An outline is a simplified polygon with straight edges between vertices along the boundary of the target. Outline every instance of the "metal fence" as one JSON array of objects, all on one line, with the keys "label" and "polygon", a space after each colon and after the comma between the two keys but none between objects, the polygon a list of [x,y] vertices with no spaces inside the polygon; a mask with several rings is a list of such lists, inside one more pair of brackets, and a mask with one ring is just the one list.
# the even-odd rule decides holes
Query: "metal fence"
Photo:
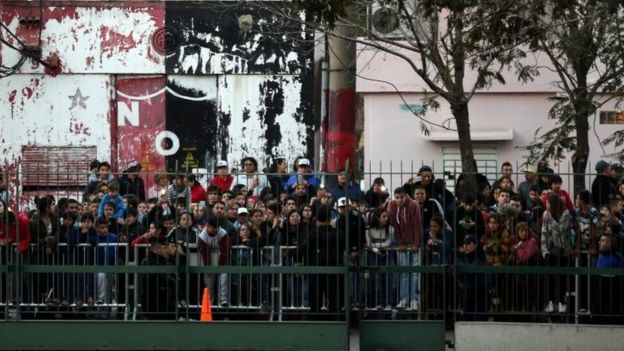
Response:
[{"label": "metal fence", "polygon": [[[5,197],[2,225],[0,304],[5,319],[45,319],[200,320],[206,287],[214,319],[269,320],[348,320],[354,316],[361,319],[482,320],[621,324],[624,314],[621,293],[624,284],[622,267],[598,268],[597,262],[615,262],[621,259],[621,227],[598,217],[590,248],[576,244],[583,236],[570,229],[557,251],[542,233],[543,209],[534,213],[529,208],[490,208],[488,203],[467,211],[460,197],[443,198],[447,189],[441,181],[441,197],[432,197],[438,201],[421,203],[423,218],[441,217],[435,232],[429,228],[434,223],[419,223],[426,228],[419,243],[402,243],[387,223],[404,220],[387,208],[396,187],[421,181],[418,172],[366,173],[363,178],[365,186],[346,177],[346,187],[334,188],[336,174],[315,174],[318,180],[313,191],[297,189],[298,176],[290,188],[255,196],[253,189],[227,190],[227,198],[217,189],[221,213],[214,209],[216,201],[208,196],[200,203],[177,202],[177,194],[186,194],[187,173],[157,174],[167,180],[157,189],[158,199],[136,199],[126,196],[124,206],[137,208],[118,217],[102,211],[104,191],[85,195],[85,186],[22,186],[18,167],[5,169],[3,179],[9,180]],[[99,220],[92,220],[104,212],[108,229],[98,233]],[[526,238],[516,231],[518,221],[527,223]],[[607,251],[596,241],[604,235],[612,246]],[[182,183],[178,192],[167,191],[176,178]],[[268,174],[270,181],[289,178],[283,174]],[[378,222],[382,213],[399,217]],[[502,229],[492,229],[489,222],[494,218]],[[142,229],[130,229],[137,222],[142,223]],[[155,174],[141,174],[144,178],[154,178]],[[249,175],[249,187],[257,179]],[[337,201],[344,196],[352,202]],[[210,180],[208,174],[196,178]],[[42,202],[47,194],[55,197]],[[241,226],[254,233],[243,233]],[[387,178],[383,184],[376,178]],[[308,207],[313,216],[304,213]]]}]

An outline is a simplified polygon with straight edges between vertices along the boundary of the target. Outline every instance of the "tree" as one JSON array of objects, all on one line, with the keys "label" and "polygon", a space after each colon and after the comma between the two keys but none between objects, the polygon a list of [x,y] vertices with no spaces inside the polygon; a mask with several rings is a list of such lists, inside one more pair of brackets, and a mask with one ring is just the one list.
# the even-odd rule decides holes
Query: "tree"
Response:
[{"label": "tree", "polygon": [[[424,92],[426,97],[424,101],[425,110],[438,107],[437,98],[442,98],[450,105],[459,139],[463,170],[470,188],[474,189],[477,169],[471,140],[469,103],[477,91],[491,86],[494,82],[505,83],[502,72],[526,54],[518,47],[526,37],[526,20],[518,15],[523,6],[518,0],[301,0],[293,0],[290,7],[263,2],[254,2],[278,15],[294,19],[302,18],[298,15],[303,11],[308,25],[329,35],[361,44],[396,56],[404,60],[430,90]],[[376,31],[370,30],[367,25],[367,10],[374,6],[388,9],[374,20],[390,29],[402,28],[405,35],[401,40],[391,39]],[[351,26],[358,29],[356,35],[347,37],[335,31],[336,26]],[[476,81],[468,82],[466,78],[466,70],[476,71]],[[521,79],[529,79],[533,71],[526,69],[518,73]],[[356,13],[356,17],[345,14]]]},{"label": "tree", "polygon": [[[574,194],[585,188],[585,175],[589,154],[589,119],[599,107],[611,99],[621,96],[624,91],[624,58],[623,25],[624,3],[618,0],[574,0],[558,1],[542,0],[532,3],[530,26],[533,37],[531,48],[546,55],[559,78],[557,86],[561,93],[551,98],[554,103],[549,113],[549,118],[556,120],[555,128],[545,132],[538,128],[534,143],[525,147],[530,153],[529,160],[538,161],[548,159],[562,160],[566,153],[572,151],[572,163],[574,175]],[[619,146],[624,142],[623,134],[619,132],[604,140],[608,143],[612,142]]]}]

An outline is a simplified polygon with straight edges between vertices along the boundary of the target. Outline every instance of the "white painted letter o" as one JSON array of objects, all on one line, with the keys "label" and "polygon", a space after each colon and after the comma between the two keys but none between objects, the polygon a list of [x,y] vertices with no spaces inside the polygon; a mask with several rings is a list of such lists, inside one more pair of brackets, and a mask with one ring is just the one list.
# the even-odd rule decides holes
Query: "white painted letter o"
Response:
[{"label": "white painted letter o", "polygon": [[[170,131],[163,131],[156,135],[155,142],[155,148],[158,153],[164,156],[170,156],[176,153],[179,149],[180,143],[179,139],[176,134]],[[166,138],[171,139],[172,145],[170,149],[166,150],[162,147],[162,141]]]}]

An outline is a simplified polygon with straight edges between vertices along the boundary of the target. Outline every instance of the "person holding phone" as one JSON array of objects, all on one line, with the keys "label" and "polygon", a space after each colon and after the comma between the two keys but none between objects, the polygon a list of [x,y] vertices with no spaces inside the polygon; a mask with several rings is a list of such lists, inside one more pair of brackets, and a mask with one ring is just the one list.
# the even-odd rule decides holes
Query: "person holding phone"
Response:
[{"label": "person holding phone", "polygon": [[295,174],[291,175],[286,183],[286,190],[289,194],[294,195],[297,185],[303,183],[307,184],[307,197],[310,198],[315,194],[321,182],[319,178],[313,173],[311,166],[310,160],[306,158],[299,158],[296,162],[297,169]]},{"label": "person holding phone", "polygon": [[369,204],[370,208],[380,208],[385,206],[386,201],[389,197],[389,194],[385,185],[385,180],[380,177],[375,178],[371,187],[364,195],[364,200]]}]

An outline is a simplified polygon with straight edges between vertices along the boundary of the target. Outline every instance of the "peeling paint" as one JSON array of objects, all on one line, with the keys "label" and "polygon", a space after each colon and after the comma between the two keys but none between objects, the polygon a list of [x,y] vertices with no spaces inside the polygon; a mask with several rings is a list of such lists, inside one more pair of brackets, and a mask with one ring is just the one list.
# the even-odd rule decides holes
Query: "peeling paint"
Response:
[{"label": "peeling paint", "polygon": [[274,33],[301,32],[308,39],[312,39],[312,33],[304,30],[299,23],[290,24],[278,19],[269,13],[260,13],[259,9],[244,3],[233,5],[220,2],[210,2],[210,6],[195,8],[176,4],[167,7],[167,24],[180,33],[180,45],[175,54],[167,58],[167,70],[175,73],[190,74],[243,74],[250,73],[273,74],[303,74],[312,68],[310,57],[302,53],[312,52],[312,41],[301,41],[301,36],[291,37]]},{"label": "peeling paint", "polygon": [[[115,86],[117,93],[117,105],[122,104],[133,107],[128,112],[134,114],[138,117],[134,124],[125,122],[120,126],[120,119],[125,118],[121,109],[116,108],[117,121],[114,121],[118,146],[118,152],[117,159],[122,167],[132,161],[137,161],[141,163],[143,172],[154,172],[165,168],[165,158],[156,152],[155,138],[158,133],[165,130],[165,93],[155,94],[165,88],[165,77],[129,77],[116,80]],[[153,178],[146,173],[143,178],[149,188],[153,183]],[[152,96],[148,98],[134,99],[127,98],[122,95],[133,96]]]},{"label": "peeling paint", "polygon": [[[110,128],[107,122],[109,108],[108,99],[111,89],[106,87],[106,82],[110,79],[108,75],[85,75],[75,76],[67,75],[55,77],[45,76],[15,75],[8,79],[0,79],[0,106],[10,105],[11,109],[0,109],[0,134],[5,139],[2,146],[6,149],[0,158],[0,162],[12,162],[20,156],[22,145],[97,145],[98,153],[97,158],[110,159]],[[85,96],[90,96],[84,108],[70,110],[72,101],[66,96],[74,93],[78,87]]]},{"label": "peeling paint", "polygon": [[100,28],[101,43],[100,44],[100,55],[108,55],[109,58],[117,52],[119,53],[124,52],[128,53],[131,49],[136,48],[137,44],[131,32],[127,35],[122,34],[110,28],[104,26]]},{"label": "peeling paint", "polygon": [[8,100],[11,105],[13,105],[15,101],[16,93],[17,95],[17,90],[13,90],[9,95],[9,96]]},{"label": "peeling paint", "polygon": [[313,127],[307,125],[304,120],[297,121],[295,117],[299,112],[301,105],[301,94],[302,84],[299,78],[295,76],[225,76],[219,78],[219,108],[221,117],[230,119],[227,138],[232,142],[227,147],[227,153],[231,158],[231,162],[238,162],[244,155],[250,155],[261,158],[267,155],[287,155],[292,158],[301,155],[307,155],[308,129]]},{"label": "peeling paint", "polygon": [[26,87],[22,89],[22,93],[25,97],[29,99],[31,98],[33,94],[33,90],[29,87]]},{"label": "peeling paint", "polygon": [[[7,160],[19,158],[22,145],[97,145],[98,159],[116,159],[122,167],[132,160],[140,161],[146,172],[179,166],[191,151],[202,167],[217,159],[227,159],[235,165],[243,156],[250,155],[264,161],[271,155],[311,156],[313,151],[313,88],[312,41],[300,41],[301,37],[310,39],[312,34],[297,26],[288,26],[266,13],[260,13],[247,4],[228,4],[226,11],[222,2],[204,2],[199,6],[169,2],[149,3],[124,2],[113,5],[44,7],[43,57],[50,58],[56,53],[62,64],[57,77],[41,76],[46,71],[39,65],[25,65],[19,75],[0,81],[0,105],[11,106],[0,111],[0,135],[6,138],[4,156]],[[151,35],[165,24],[177,33],[178,48],[166,57],[156,52],[151,45]],[[165,157],[157,153],[155,137],[162,132],[174,133],[182,144],[178,153]],[[31,10],[32,6],[7,6],[0,3],[0,18],[12,29],[17,28],[19,16]],[[0,62],[15,62],[18,58],[14,52],[0,49]],[[121,94],[129,96],[150,97],[138,99],[128,98]],[[277,35],[269,32],[295,33]]]},{"label": "peeling paint", "polygon": [[91,136],[90,128],[82,123],[71,123],[69,129],[70,133],[73,133],[77,135],[83,134],[87,136]]},{"label": "peeling paint", "polygon": [[[125,73],[129,74],[144,73],[165,73],[164,57],[153,54],[149,38],[156,29],[164,25],[164,4],[153,4],[148,7],[132,6],[130,1],[118,7],[82,7],[78,6],[44,7],[44,25],[42,35],[42,57],[47,57],[52,54],[57,53],[63,63],[63,73]],[[17,30],[20,16],[31,12],[30,6],[12,6],[0,4],[1,20],[13,31]],[[12,50],[1,50],[0,62],[17,62],[19,54]],[[25,65],[22,69],[22,73],[43,73],[44,69],[42,65]]]}]

